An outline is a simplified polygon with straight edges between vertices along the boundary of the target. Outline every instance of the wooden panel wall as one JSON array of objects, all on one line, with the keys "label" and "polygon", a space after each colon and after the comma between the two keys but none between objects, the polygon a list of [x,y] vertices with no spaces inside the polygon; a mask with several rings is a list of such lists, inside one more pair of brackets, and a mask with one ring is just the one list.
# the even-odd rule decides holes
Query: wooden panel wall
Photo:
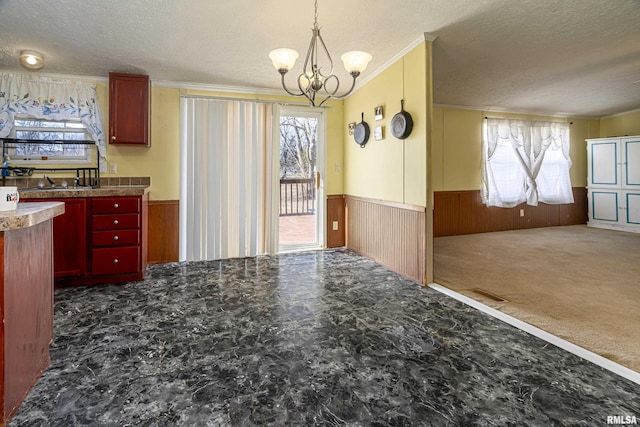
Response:
[{"label": "wooden panel wall", "polygon": [[[175,200],[168,201],[148,201],[148,263],[152,264],[156,263],[177,262],[179,255],[179,201]],[[346,243],[345,199],[344,195],[329,195],[327,199],[327,226],[327,248],[344,247]],[[333,221],[338,221],[338,230],[333,230]]]},{"label": "wooden panel wall", "polygon": [[[434,192],[434,237],[531,228],[582,224],[586,224],[588,215],[587,190],[583,187],[573,187],[574,203],[565,205],[549,205],[542,203],[535,207],[523,204],[513,208],[504,208],[488,207],[482,203],[480,190]],[[520,209],[524,209],[524,217],[520,216]]]},{"label": "wooden panel wall", "polygon": [[[345,223],[345,200],[344,195],[327,195],[326,230],[326,244],[327,248],[343,247],[346,243]],[[338,230],[333,230],[333,222],[337,220],[338,226]]]},{"label": "wooden panel wall", "polygon": [[152,200],[148,202],[148,263],[154,263],[177,262],[179,255],[179,200],[161,201],[154,201]]},{"label": "wooden panel wall", "polygon": [[9,420],[49,363],[49,346],[53,338],[53,232],[52,219],[33,226],[0,233],[1,262],[3,266],[0,279],[2,298],[0,310],[3,331],[2,338],[3,344],[0,365],[5,378],[0,385],[1,413],[0,425]]},{"label": "wooden panel wall", "polygon": [[396,203],[350,196],[346,196],[346,243],[347,247],[361,254],[370,258],[394,271],[419,283],[423,282],[425,271],[425,225],[426,215],[424,207]]}]

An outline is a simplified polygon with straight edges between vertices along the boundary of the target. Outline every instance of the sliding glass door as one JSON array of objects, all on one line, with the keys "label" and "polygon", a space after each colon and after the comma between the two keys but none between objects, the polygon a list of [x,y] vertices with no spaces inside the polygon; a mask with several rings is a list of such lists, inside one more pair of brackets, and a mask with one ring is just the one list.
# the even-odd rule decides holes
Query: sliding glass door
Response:
[{"label": "sliding glass door", "polygon": [[280,251],[286,251],[319,248],[324,246],[324,187],[323,183],[324,169],[325,124],[324,111],[301,107],[282,107],[280,113],[280,170],[279,239]]}]

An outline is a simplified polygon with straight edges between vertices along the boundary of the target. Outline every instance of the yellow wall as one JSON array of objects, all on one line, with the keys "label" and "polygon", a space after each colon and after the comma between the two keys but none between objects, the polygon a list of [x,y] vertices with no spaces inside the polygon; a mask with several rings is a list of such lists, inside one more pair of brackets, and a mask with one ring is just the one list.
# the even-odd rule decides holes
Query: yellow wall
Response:
[{"label": "yellow wall", "polygon": [[601,119],[600,126],[600,137],[631,136],[640,135],[640,109],[627,113]]},{"label": "yellow wall", "polygon": [[[179,194],[180,94],[271,100],[300,103],[305,101],[301,98],[270,96],[254,94],[234,94],[200,90],[188,90],[166,87],[152,86],[151,95],[151,147],[116,145],[107,145],[107,164],[115,163],[117,167],[117,174],[104,173],[105,177],[151,176],[150,200],[178,200]],[[343,129],[343,101],[334,99],[325,110],[327,122],[327,150],[326,154],[327,174],[324,180],[326,194],[343,194],[343,177],[342,173],[343,157],[342,145]],[[97,84],[97,90],[106,132],[108,129],[108,83],[102,82]]]},{"label": "yellow wall", "polygon": [[[426,62],[428,44],[421,44],[343,101],[334,99],[326,110],[327,126],[326,174],[324,182],[326,194],[345,194],[426,206],[428,116],[427,107],[428,76]],[[571,121],[571,156],[572,160],[571,177],[573,186],[586,186],[586,158],[585,139],[609,136],[640,135],[640,111],[602,119],[560,118],[437,107],[433,111],[433,120],[429,137],[431,137],[430,179],[434,191],[479,190],[480,184],[482,122],[485,116],[539,120]],[[181,93],[198,95],[271,100],[300,103],[302,98],[271,96],[255,94],[233,94],[202,90],[198,91],[152,86],[151,131],[151,147],[107,145],[107,162],[117,164],[118,174],[103,174],[108,177],[127,176],[151,176],[150,198],[154,200],[175,200],[179,198],[179,102]],[[410,112],[414,121],[413,132],[407,140],[401,141],[392,136],[389,126],[391,119],[400,109],[400,101],[404,97],[406,110]],[[365,148],[360,148],[348,133],[347,123],[360,121],[362,111],[371,129],[371,136]],[[106,129],[108,129],[108,82],[98,82],[97,89]],[[377,105],[383,105],[385,119],[375,122],[373,111]],[[375,142],[373,134],[375,126],[384,126],[384,140]]]},{"label": "yellow wall", "polygon": [[571,129],[571,152],[572,166],[570,172],[573,187],[586,186],[586,146],[585,139],[599,137],[599,121],[595,119],[557,118],[551,117],[448,108],[436,107],[434,111],[434,117],[432,129],[432,178],[434,191],[450,191],[479,190],[481,186],[481,156],[482,126],[484,117],[515,118],[529,120],[567,121],[572,122]]},{"label": "yellow wall", "polygon": [[[426,51],[427,47],[424,43],[412,50],[346,99],[344,103],[344,192],[349,195],[426,206],[427,146],[427,92]],[[410,113],[415,125],[408,139],[401,141],[392,136],[389,126],[393,115],[400,111],[400,102],[405,99],[405,110]],[[371,131],[370,139],[364,148],[360,147],[348,133],[347,122],[361,122],[361,112]],[[376,142],[373,131],[377,126],[384,126],[384,139]],[[374,108],[378,106],[383,106],[384,118],[378,121],[374,120]]]}]

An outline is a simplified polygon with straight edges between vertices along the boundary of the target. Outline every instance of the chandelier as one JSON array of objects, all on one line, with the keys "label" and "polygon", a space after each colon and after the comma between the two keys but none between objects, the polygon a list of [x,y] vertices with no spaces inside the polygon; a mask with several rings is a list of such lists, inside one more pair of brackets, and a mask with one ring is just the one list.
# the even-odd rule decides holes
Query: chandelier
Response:
[{"label": "chandelier", "polygon": [[[274,66],[281,75],[283,89],[292,96],[305,96],[309,101],[311,106],[322,106],[329,98],[343,98],[350,94],[354,89],[357,77],[363,72],[372,58],[370,54],[360,51],[349,51],[340,56],[346,70],[353,78],[350,89],[342,95],[336,95],[339,89],[340,81],[334,73],[334,64],[322,37],[318,23],[318,1],[315,0],[315,8],[314,25],[312,29],[313,34],[305,60],[302,73],[298,76],[297,82],[299,93],[290,91],[285,84],[285,76],[294,65],[299,55],[294,49],[282,48],[273,50],[269,54]],[[324,54],[324,66],[328,65],[328,73],[326,67],[323,73],[323,67],[318,61],[320,54]],[[320,100],[316,97],[325,97]]]}]

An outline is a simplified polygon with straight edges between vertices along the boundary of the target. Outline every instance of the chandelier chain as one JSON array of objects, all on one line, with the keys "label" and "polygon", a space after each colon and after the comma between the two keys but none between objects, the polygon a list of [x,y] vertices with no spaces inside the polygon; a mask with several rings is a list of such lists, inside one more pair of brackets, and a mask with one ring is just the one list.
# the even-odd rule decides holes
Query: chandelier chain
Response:
[{"label": "chandelier chain", "polygon": [[318,26],[318,0],[315,0],[315,6],[314,23],[314,28],[317,28]]}]

